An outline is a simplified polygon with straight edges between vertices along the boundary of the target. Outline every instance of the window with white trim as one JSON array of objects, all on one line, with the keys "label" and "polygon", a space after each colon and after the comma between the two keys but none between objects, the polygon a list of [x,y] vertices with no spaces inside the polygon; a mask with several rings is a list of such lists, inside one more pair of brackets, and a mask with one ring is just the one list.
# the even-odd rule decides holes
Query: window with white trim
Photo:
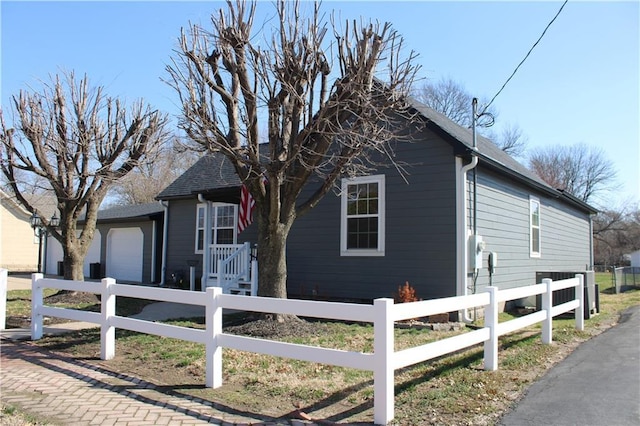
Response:
[{"label": "window with white trim", "polygon": [[204,240],[205,220],[206,204],[198,204],[196,211],[196,224],[195,247],[195,253],[203,253]]},{"label": "window with white trim", "polygon": [[[211,204],[209,209],[211,217],[210,219],[211,229],[211,238],[210,240],[212,244],[235,244],[237,237],[236,228],[237,230],[237,206],[233,204]],[[196,211],[195,253],[202,253],[205,241],[205,232],[206,222],[205,218],[206,210],[206,204],[198,204]]]},{"label": "window with white trim", "polygon": [[541,257],[541,226],[540,215],[541,205],[539,199],[530,196],[530,257]]},{"label": "window with white trim", "polygon": [[342,179],[341,198],[341,256],[383,256],[385,248],[385,175],[377,175],[346,179]]}]

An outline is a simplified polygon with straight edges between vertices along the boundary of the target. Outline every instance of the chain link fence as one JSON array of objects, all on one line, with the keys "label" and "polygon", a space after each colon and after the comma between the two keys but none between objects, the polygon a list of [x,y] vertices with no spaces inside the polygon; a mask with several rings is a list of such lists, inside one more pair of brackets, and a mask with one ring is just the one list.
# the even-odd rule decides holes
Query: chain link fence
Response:
[{"label": "chain link fence", "polygon": [[633,288],[640,288],[640,267],[632,267],[623,267],[615,268],[613,273],[613,277],[616,293],[620,293]]}]

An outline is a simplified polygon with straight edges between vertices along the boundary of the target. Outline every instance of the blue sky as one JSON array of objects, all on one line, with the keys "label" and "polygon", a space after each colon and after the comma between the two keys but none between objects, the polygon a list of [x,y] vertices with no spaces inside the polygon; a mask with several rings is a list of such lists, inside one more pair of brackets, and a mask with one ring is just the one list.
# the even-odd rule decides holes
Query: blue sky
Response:
[{"label": "blue sky", "polygon": [[[618,169],[618,190],[605,201],[609,204],[640,200],[640,53],[640,2],[569,2],[543,39],[494,103],[499,113],[495,131],[507,124],[518,124],[528,138],[530,147],[563,144],[585,143],[602,147]],[[166,76],[164,69],[169,62],[181,28],[191,22],[207,23],[210,13],[222,6],[222,2],[15,2],[3,0],[0,4],[1,24],[1,97],[4,110],[11,95],[63,69],[87,73],[92,84],[105,86],[109,95],[123,97],[130,101],[142,98],[156,107],[174,115],[178,113],[173,90],[159,79]],[[562,2],[456,2],[324,1],[323,11],[339,10],[341,18],[390,21],[405,38],[407,46],[420,54],[421,76],[428,79],[453,78],[479,98],[492,98],[560,7]],[[271,15],[271,2],[263,1],[259,7]]]}]

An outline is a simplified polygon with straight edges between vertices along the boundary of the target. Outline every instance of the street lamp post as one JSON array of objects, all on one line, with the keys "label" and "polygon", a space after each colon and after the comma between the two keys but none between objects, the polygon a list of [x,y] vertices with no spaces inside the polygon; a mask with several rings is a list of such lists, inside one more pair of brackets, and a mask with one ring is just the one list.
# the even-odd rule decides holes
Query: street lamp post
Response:
[{"label": "street lamp post", "polygon": [[[44,225],[40,216],[34,211],[30,219],[30,224],[34,231],[34,235],[38,238],[38,262],[37,267],[38,273],[42,273],[42,253],[43,237],[46,237],[48,235],[48,231],[47,226]],[[59,224],[59,219],[54,213],[49,222],[49,226],[56,228]]]}]

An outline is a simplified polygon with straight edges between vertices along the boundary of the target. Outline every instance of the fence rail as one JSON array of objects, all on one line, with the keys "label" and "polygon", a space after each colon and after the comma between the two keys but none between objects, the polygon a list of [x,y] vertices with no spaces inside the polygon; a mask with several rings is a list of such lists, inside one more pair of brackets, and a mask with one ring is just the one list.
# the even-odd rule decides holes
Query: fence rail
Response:
[{"label": "fence rail", "polygon": [[[487,287],[485,293],[394,305],[393,299],[376,299],[372,305],[291,300],[222,294],[222,288],[212,286],[206,290],[206,296],[194,292],[116,284],[112,278],[104,278],[101,283],[82,283],[43,278],[40,273],[32,276],[32,340],[42,338],[42,315],[80,318],[101,326],[101,359],[112,359],[115,355],[115,328],[118,328],[201,343],[206,346],[206,386],[216,388],[222,385],[222,348],[231,348],[239,350],[370,371],[374,372],[374,423],[386,424],[394,418],[394,370],[441,356],[484,342],[484,370],[496,370],[498,366],[498,340],[499,336],[542,321],[542,341],[549,344],[552,340],[552,317],[575,308],[576,329],[584,329],[583,276],[555,282],[546,278],[542,284],[500,291],[497,287]],[[366,353],[316,347],[227,334],[222,331],[222,309],[232,309],[374,323],[374,349],[372,353]],[[485,324],[483,328],[416,347],[394,351],[394,322],[475,307],[485,309]],[[116,295],[205,306],[205,330],[195,329],[122,317],[115,315]],[[73,289],[101,294],[101,313],[90,313],[43,306],[42,288]],[[504,323],[498,323],[498,307],[501,301],[542,294],[542,310]],[[552,308],[552,295],[554,291],[571,287],[575,288],[576,299]]]}]

